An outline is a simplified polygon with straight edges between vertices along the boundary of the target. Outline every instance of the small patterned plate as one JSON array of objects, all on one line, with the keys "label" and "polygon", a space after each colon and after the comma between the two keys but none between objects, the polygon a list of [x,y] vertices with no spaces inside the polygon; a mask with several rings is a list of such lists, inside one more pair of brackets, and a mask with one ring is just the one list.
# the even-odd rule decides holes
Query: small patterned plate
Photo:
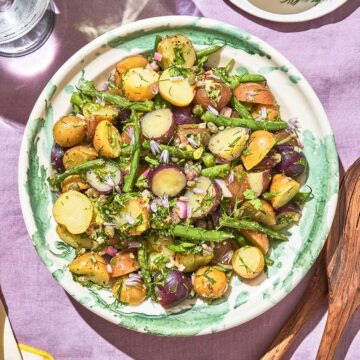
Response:
[{"label": "small patterned plate", "polygon": [[[19,162],[19,192],[24,219],[33,243],[40,257],[53,276],[70,295],[93,312],[110,321],[133,330],[163,335],[184,335],[188,336],[216,332],[241,324],[254,318],[269,309],[293,289],[309,270],[322,248],[331,225],[337,201],[338,183],[338,159],[333,134],[321,103],[308,83],[293,65],[269,45],[238,28],[216,21],[203,18],[175,16],[147,19],[120,27],[99,37],[78,51],[58,70],[40,95],[29,117],[22,143]],[[272,90],[280,105],[283,119],[298,118],[299,131],[309,165],[307,183],[312,189],[315,198],[306,204],[300,225],[291,229],[292,234],[289,242],[272,242],[271,256],[275,261],[275,265],[269,268],[268,276],[264,275],[251,282],[240,280],[234,275],[226,297],[210,304],[200,300],[191,300],[167,312],[161,306],[147,301],[136,307],[114,304],[110,289],[98,291],[95,287],[85,288],[74,282],[66,266],[74,257],[74,250],[61,241],[54,230],[56,225],[52,215],[52,206],[54,199],[46,180],[50,173],[50,153],[53,145],[52,128],[55,121],[64,114],[71,111],[70,94],[81,77],[100,83],[105,81],[117,62],[128,55],[152,50],[156,33],[163,35],[181,33],[189,37],[198,49],[218,42],[226,43],[220,54],[215,54],[210,58],[211,63],[223,65],[232,57],[237,61],[235,68],[236,73],[256,72],[265,74]]]}]

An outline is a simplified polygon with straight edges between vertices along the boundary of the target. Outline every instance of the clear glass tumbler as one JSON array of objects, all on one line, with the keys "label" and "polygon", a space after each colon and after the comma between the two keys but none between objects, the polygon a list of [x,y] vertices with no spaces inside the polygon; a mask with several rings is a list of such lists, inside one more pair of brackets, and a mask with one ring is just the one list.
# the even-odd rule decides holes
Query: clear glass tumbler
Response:
[{"label": "clear glass tumbler", "polygon": [[51,0],[0,0],[0,55],[7,56],[18,56],[26,54],[33,51],[44,43],[50,34],[54,23],[54,15]]}]

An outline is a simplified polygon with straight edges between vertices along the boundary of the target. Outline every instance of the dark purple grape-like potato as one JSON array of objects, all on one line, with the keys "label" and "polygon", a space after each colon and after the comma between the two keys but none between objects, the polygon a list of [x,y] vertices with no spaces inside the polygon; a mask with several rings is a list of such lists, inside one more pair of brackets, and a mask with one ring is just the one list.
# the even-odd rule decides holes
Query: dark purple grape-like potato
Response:
[{"label": "dark purple grape-like potato", "polygon": [[189,105],[185,107],[173,107],[172,111],[173,113],[174,119],[177,125],[192,124],[198,123],[197,122],[197,118],[192,112],[193,105]]},{"label": "dark purple grape-like potato", "polygon": [[120,123],[124,122],[128,120],[131,114],[131,111],[128,109],[124,109],[119,112],[118,120]]},{"label": "dark purple grape-like potato", "polygon": [[53,166],[57,171],[61,172],[65,170],[63,162],[63,158],[65,151],[64,149],[57,144],[55,143],[51,151],[51,162]]},{"label": "dark purple grape-like potato", "polygon": [[281,156],[278,152],[273,149],[272,149],[259,164],[255,166],[252,170],[253,171],[260,171],[274,168],[281,160]]},{"label": "dark purple grape-like potato", "polygon": [[232,242],[229,240],[225,240],[224,242],[218,243],[214,246],[213,253],[213,257],[211,261],[212,266],[213,265],[222,264],[227,265],[231,264],[232,257],[233,253]]},{"label": "dark purple grape-like potato", "polygon": [[167,276],[165,280],[164,285],[156,285],[155,290],[159,303],[166,309],[174,306],[178,304],[187,298],[191,292],[192,286],[191,280],[189,276],[183,273],[178,270],[171,270]]},{"label": "dark purple grape-like potato", "polygon": [[276,165],[275,170],[278,172],[283,173],[287,176],[292,177],[296,177],[302,174],[306,167],[306,160],[302,152],[296,151],[293,146],[287,145],[280,145],[276,147],[281,156],[281,162]]},{"label": "dark purple grape-like potato", "polygon": [[280,208],[276,209],[276,226],[279,230],[280,229],[287,227],[294,224],[294,223],[298,223],[301,217],[301,210],[299,206],[295,203],[291,202]]}]

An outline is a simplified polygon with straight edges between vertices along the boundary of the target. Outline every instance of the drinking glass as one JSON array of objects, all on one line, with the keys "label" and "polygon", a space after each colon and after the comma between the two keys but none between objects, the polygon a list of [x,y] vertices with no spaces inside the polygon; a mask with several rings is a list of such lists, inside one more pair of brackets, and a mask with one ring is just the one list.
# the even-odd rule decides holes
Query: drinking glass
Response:
[{"label": "drinking glass", "polygon": [[49,36],[52,30],[54,22],[54,11],[50,0],[0,0],[0,55],[5,56],[18,56],[27,54],[35,50],[45,42]]}]

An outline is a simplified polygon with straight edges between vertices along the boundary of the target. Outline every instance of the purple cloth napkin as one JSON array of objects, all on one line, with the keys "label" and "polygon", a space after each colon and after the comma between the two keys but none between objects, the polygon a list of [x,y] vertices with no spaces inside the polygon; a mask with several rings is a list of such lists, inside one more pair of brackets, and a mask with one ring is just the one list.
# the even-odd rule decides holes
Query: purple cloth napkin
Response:
[{"label": "purple cloth napkin", "polygon": [[[216,0],[173,1],[149,0],[118,1],[56,0],[56,23],[54,32],[42,48],[30,55],[18,59],[0,58],[0,157],[2,166],[0,188],[0,284],[10,319],[19,342],[41,348],[53,354],[56,359],[75,359],[100,360],[115,359],[238,359],[250,360],[259,358],[263,354],[282,325],[295,308],[310,278],[310,273],[291,294],[265,314],[246,324],[217,334],[193,338],[162,338],[133,332],[114,325],[93,314],[70,298],[56,282],[37,256],[26,230],[19,205],[17,186],[17,163],[22,134],[30,112],[41,90],[58,67],[85,43],[104,32],[122,23],[155,16],[181,14],[202,16],[218,19],[240,27],[268,42],[288,58],[304,75],[316,91],[328,114],[336,139],[342,168],[346,170],[360,154],[359,84],[360,80],[360,0],[350,0],[335,12],[321,19],[301,24],[277,24],[259,20],[237,9],[226,1]],[[288,358],[297,359],[314,359],[320,340],[326,317],[324,307],[303,330],[299,341],[289,353]],[[352,319],[337,353],[336,359],[360,359],[359,314]]]}]

